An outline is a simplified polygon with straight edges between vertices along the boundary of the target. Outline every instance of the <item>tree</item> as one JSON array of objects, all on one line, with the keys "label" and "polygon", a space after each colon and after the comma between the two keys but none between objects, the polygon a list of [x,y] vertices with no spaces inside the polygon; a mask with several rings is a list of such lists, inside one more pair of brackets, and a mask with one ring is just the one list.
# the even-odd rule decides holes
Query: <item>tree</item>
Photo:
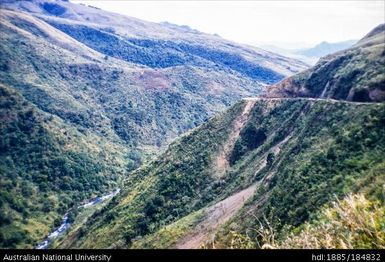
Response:
[{"label": "tree", "polygon": [[271,167],[275,159],[275,154],[273,152],[269,152],[267,156],[266,162],[267,160],[267,166],[270,167]]}]

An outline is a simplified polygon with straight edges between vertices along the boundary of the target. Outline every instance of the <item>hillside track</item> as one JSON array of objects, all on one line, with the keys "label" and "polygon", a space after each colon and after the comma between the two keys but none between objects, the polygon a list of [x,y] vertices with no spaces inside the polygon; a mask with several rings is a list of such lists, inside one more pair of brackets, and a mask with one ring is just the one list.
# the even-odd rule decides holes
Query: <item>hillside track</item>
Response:
[{"label": "hillside track", "polygon": [[218,228],[225,223],[232,217],[236,214],[236,213],[254,193],[258,186],[258,183],[255,183],[247,188],[242,190],[231,196],[221,201],[210,207],[205,210],[205,219],[196,226],[192,233],[189,234],[180,240],[175,246],[175,248],[180,249],[196,249],[200,248],[202,244],[206,241],[210,240],[215,234]]}]

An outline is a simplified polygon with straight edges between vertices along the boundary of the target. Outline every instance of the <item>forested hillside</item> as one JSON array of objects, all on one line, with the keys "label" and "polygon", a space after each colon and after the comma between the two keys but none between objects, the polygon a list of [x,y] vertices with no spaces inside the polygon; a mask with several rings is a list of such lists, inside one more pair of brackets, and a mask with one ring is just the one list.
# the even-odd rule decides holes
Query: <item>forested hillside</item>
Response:
[{"label": "forested hillside", "polygon": [[[117,247],[122,248],[131,247],[160,248],[173,247],[196,248],[213,238],[216,231],[223,232],[220,239],[227,237],[230,231],[244,232],[258,226],[258,217],[262,222],[265,215],[280,230],[282,226],[298,226],[317,214],[319,208],[335,198],[351,192],[365,192],[373,199],[383,200],[382,185],[384,181],[384,134],[385,108],[383,104],[358,104],[343,102],[302,99],[252,99],[242,101],[228,111],[174,142],[160,158],[134,172],[125,183],[125,190],[83,227],[82,234],[70,237],[75,242],[65,243],[64,247]],[[245,121],[240,118],[245,109],[250,108]],[[242,129],[238,134],[233,132],[239,125]],[[223,155],[224,148],[232,148]],[[194,241],[198,234],[202,241]],[[243,192],[239,197],[235,197],[239,192]]]},{"label": "forested hillside", "polygon": [[[317,74],[312,72],[323,67],[321,62],[307,72],[294,76],[299,81],[297,85],[289,86],[290,78],[270,88],[263,98],[245,98],[226,111],[173,142],[159,158],[133,172],[126,180],[123,191],[104,208],[83,224],[80,230],[73,231],[56,244],[60,247],[107,248],[243,248],[307,247],[322,248],[383,248],[385,243],[383,232],[385,218],[381,208],[384,204],[385,161],[385,105],[382,97],[381,92],[373,92],[370,100],[364,102],[348,101],[346,96],[335,100],[309,92],[305,98],[298,98],[296,93],[289,92],[311,81]],[[352,53],[351,58],[378,77],[371,78],[365,73],[360,78],[360,83],[369,82],[382,89],[382,67],[377,66],[384,61],[383,44],[377,41],[385,32],[377,29],[360,41],[360,52],[374,52],[369,56]],[[345,63],[322,74],[322,79],[332,79]],[[336,65],[339,58],[337,53],[334,57],[329,63]],[[358,84],[354,80],[349,88],[355,92]],[[286,85],[284,97],[276,97],[282,92],[281,85]],[[341,87],[337,85],[333,90],[338,92]],[[302,237],[310,238],[307,243]],[[319,237],[322,232],[325,238]],[[318,88],[317,84],[310,87]]]},{"label": "forested hillside", "polygon": [[1,200],[1,230],[0,239],[3,247],[30,247],[36,245],[36,239],[41,239],[46,236],[53,226],[60,224],[61,218],[58,214],[64,214],[76,203],[116,187],[120,179],[126,170],[128,150],[121,146],[114,144],[102,137],[91,133],[87,131],[81,132],[57,117],[42,111],[22,97],[18,92],[4,85],[0,85],[0,117],[1,121],[0,132],[1,137],[0,144]]}]

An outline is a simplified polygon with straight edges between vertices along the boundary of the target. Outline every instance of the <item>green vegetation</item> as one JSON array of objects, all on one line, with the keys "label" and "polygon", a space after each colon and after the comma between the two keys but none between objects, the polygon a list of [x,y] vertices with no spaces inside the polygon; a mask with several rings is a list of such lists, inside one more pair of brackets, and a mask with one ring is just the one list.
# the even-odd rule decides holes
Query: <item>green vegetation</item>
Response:
[{"label": "green vegetation", "polygon": [[[239,98],[259,93],[261,84],[237,73],[211,67],[202,67],[195,65],[179,65],[174,67],[155,69],[131,63],[98,53],[51,26],[35,15],[1,9],[0,31],[2,36],[0,45],[1,111],[2,116],[0,153],[1,191],[1,247],[33,247],[49,233],[53,227],[59,225],[62,215],[75,204],[110,190],[115,187],[127,172],[137,168],[153,155],[163,151],[166,144],[174,138],[204,122],[213,114],[235,103]],[[155,204],[164,203],[162,198],[152,198],[154,204],[146,206],[147,224],[157,220]],[[60,15],[65,11],[60,4],[38,6],[53,15]],[[163,182],[188,185],[189,181],[180,181],[176,172],[175,177]],[[147,228],[139,226],[135,230],[147,232]],[[165,193],[166,198],[174,192]],[[143,56],[141,65],[147,57]],[[96,42],[101,44],[103,39]]]},{"label": "green vegetation", "polygon": [[362,195],[351,195],[340,201],[335,202],[332,207],[324,209],[314,222],[304,224],[299,232],[291,234],[279,244],[279,248],[346,248],[385,249],[385,210],[384,205],[377,202],[372,202],[368,200]]},{"label": "green vegetation", "polygon": [[[277,171],[282,176],[276,176],[269,185],[271,196],[266,205],[268,212],[272,212],[279,218],[282,223],[297,225],[307,219],[309,214],[318,207],[330,199],[331,194],[339,195],[350,192],[351,181],[359,180],[384,160],[385,150],[385,138],[383,130],[385,130],[385,109],[383,106],[368,111],[361,117],[361,121],[348,123],[346,127],[333,128],[340,119],[329,118],[328,125],[332,128],[329,143],[324,146],[309,152],[308,149],[298,146],[291,151],[291,157],[283,160]],[[311,141],[322,135],[322,128],[318,134],[304,133],[303,135]],[[316,129],[318,124],[312,121],[309,125]],[[382,185],[374,185],[380,187]]]},{"label": "green vegetation", "polygon": [[[29,15],[3,10],[4,21],[0,26],[1,34],[8,37],[1,39],[0,57],[4,58],[0,61],[0,75],[3,83],[17,90],[29,101],[35,104],[38,108],[57,116],[75,126],[80,130],[93,132],[115,142],[124,143],[128,146],[139,150],[143,147],[162,148],[174,138],[202,123],[215,113],[220,111],[233,104],[242,97],[257,95],[261,89],[261,84],[241,75],[222,70],[189,65],[154,69],[112,58],[106,60],[104,55],[92,50],[37,18]],[[102,44],[103,38],[92,42]],[[71,46],[67,45],[70,40]]]},{"label": "green vegetation", "polygon": [[224,114],[183,136],[169,146],[168,150],[164,153],[162,158],[154,161],[140,168],[132,173],[125,183],[125,191],[115,198],[100,212],[93,217],[98,221],[90,221],[85,228],[85,232],[94,231],[92,235],[85,234],[86,239],[77,239],[70,247],[84,241],[84,246],[91,247],[104,247],[108,246],[121,247],[126,247],[130,245],[141,237],[154,233],[165,225],[172,223],[192,212],[196,211],[217,197],[223,188],[223,182],[214,180],[210,166],[212,156],[218,149],[220,145],[214,141],[221,142],[221,137],[225,137],[228,131],[225,127],[230,125],[234,119],[232,117],[237,115],[243,109],[243,103],[239,103],[230,109],[231,113]]},{"label": "green vegetation", "polygon": [[230,163],[233,164],[242,157],[246,153],[255,149],[264,143],[266,139],[266,131],[262,129],[257,129],[254,124],[249,123],[240,133],[240,137],[237,141],[230,157]]},{"label": "green vegetation", "polygon": [[[93,234],[86,234],[64,247],[151,247],[166,248],[174,245],[183,237],[178,230],[173,237],[173,229],[165,234],[164,228],[180,223],[186,226],[186,232],[191,231],[191,224],[182,222],[193,212],[206,210],[214,204],[253,184],[257,184],[257,191],[242,209],[217,231],[214,247],[263,247],[263,235],[253,229],[259,228],[260,223],[265,224],[264,235],[275,230],[274,235],[268,238],[282,240],[294,228],[299,228],[308,221],[316,220],[321,207],[351,192],[364,192],[371,201],[383,204],[383,197],[385,141],[385,104],[365,103],[301,98],[281,99],[268,98],[243,101],[171,144],[166,152],[154,161],[134,172],[128,179],[123,193],[91,219],[84,229]],[[233,149],[226,158],[230,165],[223,174],[218,175],[216,162],[225,145],[231,141],[234,129],[241,123],[243,109],[251,104],[252,109],[235,140]],[[382,54],[374,52],[375,59],[362,61],[362,56],[357,58],[368,66],[376,59],[382,59]],[[157,243],[160,236],[164,236],[167,241]],[[334,69],[325,73],[323,77],[334,74]],[[114,234],[114,239],[105,236],[107,232]],[[372,73],[376,74],[381,71],[375,66]],[[369,207],[365,212],[378,212]],[[308,81],[304,77],[295,81]],[[381,84],[381,78],[373,79]],[[334,67],[339,70],[340,63]]]},{"label": "green vegetation", "polygon": [[150,249],[156,249],[174,246],[178,240],[188,234],[199,222],[202,217],[201,211],[196,211],[171,224],[161,228],[153,234],[148,235],[142,238],[138,238],[132,243],[131,248],[138,249]]},{"label": "green vegetation", "polygon": [[248,249],[252,248],[275,249],[348,249],[385,249],[385,210],[383,205],[376,201],[371,201],[361,194],[349,195],[341,200],[337,200],[327,207],[322,208],[315,218],[297,228],[289,229],[285,229],[284,233],[280,233],[266,222],[255,230],[259,239],[253,239],[247,235],[241,234],[233,231],[228,234],[226,240],[230,245],[223,245],[223,243],[214,241],[205,245],[205,248],[225,248]]},{"label": "green vegetation", "polygon": [[[249,119],[240,134],[237,143],[244,145],[247,149],[222,177],[218,177],[213,162],[229,134],[229,130],[247,102],[238,103],[228,111],[182,137],[170,145],[167,151],[156,160],[134,172],[127,181],[124,192],[99,213],[94,216],[85,227],[85,231],[91,232],[64,247],[169,247],[175,244],[180,233],[173,236],[173,230],[163,230],[176,223],[190,225],[183,222],[186,217],[194,211],[201,210],[265,177],[270,179],[264,181],[255,195],[237,215],[219,231],[217,245],[231,245],[225,240],[230,234],[242,235],[251,228],[259,226],[256,217],[262,218],[264,213],[279,232],[288,226],[297,227],[317,214],[318,208],[330,202],[334,195],[342,196],[347,193],[357,190],[367,190],[373,198],[382,193],[378,189],[384,178],[381,167],[383,164],[384,142],[385,105],[373,104],[358,105],[353,103],[325,101],[311,101],[304,99],[278,100],[258,99],[252,109]],[[262,129],[264,133],[263,139],[249,133],[255,134]],[[266,166],[261,169],[256,168],[262,161],[266,161]],[[159,242],[160,235],[170,240]],[[368,186],[363,186],[367,180],[374,181]],[[264,208],[253,209],[262,202]],[[256,233],[248,232],[250,237],[257,237]],[[114,237],[109,238],[105,232],[110,232]],[[253,141],[248,137],[259,138]],[[380,174],[377,178],[372,174]]]},{"label": "green vegetation", "polygon": [[[261,54],[256,50],[238,47],[216,37],[202,34],[191,29],[168,24],[140,23],[92,8],[76,6],[68,2],[40,5],[33,2],[28,5],[7,3],[7,7],[24,10],[28,13],[5,10],[1,12],[0,83],[0,248],[31,248],[61,222],[62,215],[67,212],[73,227],[52,245],[58,248],[175,248],[189,233],[211,229],[208,221],[215,225],[215,240],[202,243],[205,248],[332,247],[384,248],[385,119],[385,103],[371,103],[375,101],[385,101],[383,31],[377,28],[351,49],[324,58],[314,68],[283,81],[267,94],[284,98],[261,98],[237,100],[258,94],[263,83],[273,82],[288,72],[286,60],[272,54],[269,68],[260,65]],[[105,204],[78,212],[76,206],[82,201],[117,187],[122,187],[121,192]],[[331,207],[330,203],[351,193],[364,194],[350,197]],[[98,21],[102,15],[107,22],[98,28],[85,20]],[[191,37],[191,41],[173,39],[182,32]],[[225,202],[230,199],[235,211],[227,212]],[[341,100],[298,98],[292,96],[332,98]],[[231,105],[229,109],[206,121],[214,114]],[[154,154],[160,155],[150,162],[146,161]],[[127,29],[121,27],[122,21],[126,21]],[[136,26],[149,30],[136,31]],[[349,102],[345,100],[368,102],[364,103]]]},{"label": "green vegetation", "polygon": [[[125,168],[124,151],[120,154],[112,152],[120,147],[112,145],[100,138],[93,137],[89,134],[83,134],[64,123],[58,118],[43,112],[27,101],[15,91],[8,87],[0,84],[0,118],[2,119],[0,129],[0,162],[1,184],[0,196],[1,214],[1,231],[0,240],[2,247],[31,247],[35,245],[37,240],[43,238],[52,228],[60,223],[62,215],[75,204],[83,200],[111,189],[115,187]],[[96,144],[103,153],[93,148]],[[116,161],[111,161],[111,157],[116,157]]]},{"label": "green vegetation", "polygon": [[[351,192],[365,192],[371,200],[384,203],[383,186],[385,177],[384,167],[385,143],[384,139],[385,105],[350,105],[343,102],[327,106],[328,102],[316,101],[311,110],[307,109],[306,118],[297,120],[294,126],[293,135],[281,152],[275,156],[273,163],[265,174],[271,174],[271,178],[261,186],[256,194],[240,213],[229,222],[218,236],[219,242],[223,241],[225,246],[230,244],[225,238],[232,230],[241,234],[248,232],[251,237],[257,237],[256,232],[249,232],[250,228],[256,228],[259,223],[256,217],[262,220],[263,215],[268,217],[270,222],[277,232],[285,232],[286,226],[297,227],[315,216],[321,206],[332,201],[335,196],[341,197]],[[263,205],[256,208],[255,203],[259,203],[263,200]]]}]

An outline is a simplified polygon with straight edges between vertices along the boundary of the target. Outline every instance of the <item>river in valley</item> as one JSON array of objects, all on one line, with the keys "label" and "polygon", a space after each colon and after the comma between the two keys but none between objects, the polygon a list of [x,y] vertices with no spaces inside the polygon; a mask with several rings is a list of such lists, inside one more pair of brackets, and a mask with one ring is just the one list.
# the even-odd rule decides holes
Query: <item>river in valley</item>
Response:
[{"label": "river in valley", "polygon": [[[54,239],[58,238],[60,236],[69,228],[71,224],[68,221],[68,212],[63,216],[62,223],[62,224],[47,236],[47,238],[36,246],[36,249],[47,249]],[[89,208],[101,203],[113,197],[119,193],[120,189],[119,188],[105,195],[98,197],[95,198],[83,204],[82,204],[77,207],[79,209]]]}]

